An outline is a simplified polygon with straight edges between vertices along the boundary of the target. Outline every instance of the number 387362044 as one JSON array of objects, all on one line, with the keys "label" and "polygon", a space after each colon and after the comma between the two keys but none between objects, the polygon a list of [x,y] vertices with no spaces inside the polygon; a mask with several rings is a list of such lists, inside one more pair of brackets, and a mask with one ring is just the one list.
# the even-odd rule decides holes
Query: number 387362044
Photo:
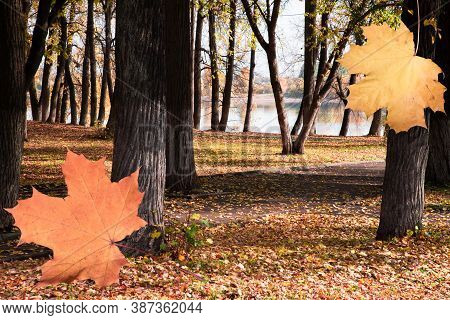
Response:
[{"label": "number 387362044", "polygon": [[178,313],[182,314],[187,313],[201,313],[202,309],[201,302],[153,302],[149,301],[147,302],[133,302],[131,312],[134,313]]}]

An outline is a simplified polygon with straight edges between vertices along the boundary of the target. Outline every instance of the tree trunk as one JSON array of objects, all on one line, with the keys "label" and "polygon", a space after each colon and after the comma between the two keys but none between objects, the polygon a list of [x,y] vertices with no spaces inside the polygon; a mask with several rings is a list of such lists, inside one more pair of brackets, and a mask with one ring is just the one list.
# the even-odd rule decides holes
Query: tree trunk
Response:
[{"label": "tree trunk", "polygon": [[50,109],[50,113],[47,122],[52,123],[56,122],[57,118],[59,120],[57,116],[57,108],[58,98],[60,94],[65,67],[66,59],[67,37],[67,21],[65,16],[61,16],[59,19],[60,28],[60,32],[59,49],[57,70],[54,82],[51,98]]},{"label": "tree trunk", "polygon": [[[140,168],[139,181],[140,190],[146,193],[139,209],[139,216],[147,221],[148,225],[130,236],[124,240],[127,249],[122,250],[129,255],[138,255],[143,252],[158,252],[164,239],[163,210],[165,179],[165,149],[166,101],[165,30],[165,4],[167,0],[132,0],[117,0],[116,29],[116,75],[122,81],[117,81],[113,101],[116,111],[112,175],[112,181],[118,181]],[[150,236],[154,230],[160,232],[159,237]]]},{"label": "tree trunk", "polygon": [[77,125],[78,123],[78,107],[76,99],[76,95],[75,88],[71,74],[70,68],[66,65],[66,71],[65,76],[67,79],[67,84],[69,89],[70,103],[70,107],[71,119],[70,124],[73,125]]},{"label": "tree trunk", "polygon": [[91,87],[90,100],[90,127],[97,125],[97,116],[98,112],[97,107],[97,74],[95,46],[95,40],[94,35],[95,31],[94,26],[94,0],[88,0],[88,5],[87,36],[89,39],[89,46],[90,74],[90,83]]},{"label": "tree trunk", "polygon": [[317,7],[316,0],[305,0],[305,11],[304,46],[305,50],[304,67],[304,86],[302,102],[296,122],[291,132],[291,135],[297,135],[301,127],[305,109],[310,108],[314,91],[314,80],[318,50],[318,46],[316,42],[316,25]]},{"label": "tree trunk", "polygon": [[344,112],[343,120],[341,126],[340,133],[339,131],[339,136],[344,137],[345,137],[348,135],[350,120],[351,113],[351,109],[345,109]]},{"label": "tree trunk", "polygon": [[293,136],[297,135],[299,131],[301,128],[303,120],[303,109],[304,99],[302,99],[302,101],[300,105],[299,112],[298,116],[291,131],[291,135]]},{"label": "tree trunk", "polygon": [[166,188],[179,191],[188,191],[192,189],[196,175],[194,158],[191,98],[192,93],[190,84],[192,53],[190,41],[190,23],[189,8],[190,0],[166,0],[166,36],[167,98],[166,157]]},{"label": "tree trunk", "polygon": [[[308,90],[305,97],[308,97],[303,106],[303,125],[299,135],[294,144],[294,153],[304,154],[306,141],[311,133],[316,134],[316,120],[323,98],[327,96],[329,89],[324,91],[325,83],[329,80],[335,77],[337,68],[329,72],[327,81],[325,81],[326,74],[325,74],[328,52],[328,40],[325,36],[320,43],[320,57],[319,61],[316,81],[312,84],[311,93],[310,95]],[[321,19],[321,29],[327,31],[330,15],[329,13],[323,13]],[[315,7],[313,7],[315,12]]]},{"label": "tree trunk", "polygon": [[216,22],[215,13],[212,9],[209,12],[209,41],[210,49],[211,71],[212,84],[211,105],[211,128],[213,131],[217,131],[219,126],[219,105],[220,85],[219,76],[218,61],[218,56],[216,38]]},{"label": "tree trunk", "polygon": [[23,149],[24,132],[26,117],[26,102],[25,65],[25,24],[22,15],[22,5],[20,0],[8,0],[0,2],[0,29],[2,33],[0,40],[0,98],[0,148],[0,230],[10,230],[14,222],[13,217],[2,208],[13,208],[17,202],[19,187],[20,168]]},{"label": "tree trunk", "polygon": [[[429,137],[428,130],[420,127],[415,127],[406,132],[396,133],[391,129],[388,134],[386,168],[383,189],[380,222],[377,233],[377,240],[388,240],[394,237],[401,237],[406,236],[408,231],[416,232],[422,228],[422,221],[424,205],[424,193],[425,175],[429,150],[428,141]],[[415,34],[416,42],[418,37],[416,24],[417,10],[416,0],[407,0],[401,17],[405,23]],[[418,55],[428,59],[432,54],[430,49],[433,45],[430,29],[426,29],[422,27],[420,38]],[[421,2],[420,12],[423,16],[427,16],[435,12],[436,1]]]},{"label": "tree trunk", "polygon": [[[190,84],[191,92],[190,97],[191,95],[191,114],[193,117],[194,103],[194,55],[195,45],[196,17],[196,13],[195,2],[194,0],[190,0],[190,41],[191,59],[190,64],[191,62]],[[192,120],[192,125],[193,123],[193,118]]]},{"label": "tree trunk", "polygon": [[381,136],[382,134],[382,109],[381,109],[379,110],[378,110],[374,113],[373,118],[369,131],[369,136]]},{"label": "tree trunk", "polygon": [[271,84],[275,101],[278,119],[282,140],[282,154],[292,154],[292,138],[291,140],[289,125],[284,103],[284,96],[279,78],[277,59],[276,52],[275,39],[272,40],[274,41],[270,41],[269,48],[267,54]]},{"label": "tree trunk", "polygon": [[225,132],[226,130],[231,106],[232,90],[233,84],[234,70],[236,34],[236,0],[230,0],[230,27],[228,40],[229,42],[229,46],[227,54],[227,63],[226,80],[224,88],[223,96],[222,109],[222,114],[221,119],[219,125],[219,130]]},{"label": "tree trunk", "polygon": [[33,78],[30,86],[28,90],[29,94],[31,107],[32,113],[32,117],[33,121],[41,121],[41,113],[39,101],[38,97],[35,82]]},{"label": "tree trunk", "polygon": [[46,57],[44,63],[43,73],[42,80],[40,100],[39,101],[40,107],[41,113],[42,111],[41,117],[41,121],[44,122],[48,119],[49,109],[50,91],[49,80],[52,64],[52,62],[50,58]]},{"label": "tree trunk", "polygon": [[195,43],[194,58],[194,121],[194,129],[200,129],[201,118],[202,106],[202,94],[201,63],[202,41],[203,27],[204,21],[203,8],[200,6],[197,12],[196,31]]},{"label": "tree trunk", "polygon": [[[112,8],[112,0],[106,0],[104,5],[105,25],[105,39],[104,58],[102,79],[101,86],[101,92],[99,108],[98,122],[103,126],[106,116],[106,109],[105,105],[106,101],[106,94],[108,87],[108,74],[110,74],[111,68],[110,64],[111,46],[111,30]],[[110,104],[112,109],[112,103],[110,98]],[[110,113],[111,115],[111,108]]]},{"label": "tree trunk", "polygon": [[388,240],[394,237],[402,237],[406,235],[409,230],[414,232],[422,227],[422,220],[424,205],[424,193],[425,171],[428,154],[428,131],[423,128],[415,127],[406,132],[397,134],[392,130],[389,131],[388,136],[386,167],[383,189],[380,222],[377,233],[377,240]]},{"label": "tree trunk", "polygon": [[41,63],[45,50],[45,45],[49,29],[57,20],[67,1],[68,0],[40,0],[37,13],[35,26],[33,32],[31,45],[25,66],[26,86],[28,88]]},{"label": "tree trunk", "polygon": [[60,116],[58,122],[64,124],[66,123],[67,117],[68,104],[69,96],[69,91],[68,86],[66,78],[65,81],[64,85],[62,89],[63,90],[62,94],[61,105],[61,109]]},{"label": "tree trunk", "polygon": [[70,35],[68,36],[67,51],[67,60],[65,64],[65,80],[67,88],[69,92],[70,102],[70,107],[71,119],[70,123],[73,125],[78,125],[78,115],[77,117],[78,110],[75,87],[73,81],[70,67],[71,67],[72,58],[73,38],[73,29],[72,25],[74,22],[76,5],[72,4],[70,12],[69,22],[70,26]]},{"label": "tree trunk", "polygon": [[114,88],[112,79],[111,60],[112,34],[111,24],[113,13],[113,6],[114,4],[112,0],[105,0],[106,7],[104,11],[105,11],[105,54],[104,61],[106,70],[108,88],[110,103],[110,111],[106,127],[108,132],[112,135],[114,131],[115,105],[113,101]]},{"label": "tree trunk", "polygon": [[[340,131],[339,136],[347,136],[349,128],[350,121],[351,109],[346,108],[345,111],[344,110],[344,115]],[[350,76],[349,86],[352,85],[356,84],[357,77],[358,76],[354,74]],[[344,103],[345,107],[347,107],[348,103],[347,96],[348,98],[348,91],[347,89],[346,98],[344,99]]]},{"label": "tree trunk", "polygon": [[253,107],[253,100],[254,78],[254,73],[256,65],[256,49],[254,45],[251,50],[250,64],[249,79],[248,91],[247,102],[245,119],[243,132],[248,132],[250,131],[251,121],[251,114]]},{"label": "tree trunk", "polygon": [[107,72],[104,64],[103,69],[102,78],[101,82],[101,86],[100,99],[99,105],[98,124],[102,126],[105,120],[106,107],[105,106],[106,102],[107,84]]},{"label": "tree trunk", "polygon": [[85,44],[85,50],[83,59],[82,70],[82,94],[80,115],[80,119],[79,124],[86,127],[87,121],[87,117],[89,109],[89,94],[90,84],[89,75],[90,71],[89,54],[89,41],[90,40],[86,39]]},{"label": "tree trunk", "polygon": [[[441,186],[450,185],[450,96],[449,89],[445,94],[445,108],[446,114],[441,112],[431,113],[430,118],[430,124],[429,128],[430,134],[429,144],[430,148],[429,157],[426,173],[426,181],[431,184]],[[450,73],[450,58],[449,54],[450,46],[450,14],[447,8],[442,8],[440,13],[438,25],[441,33],[441,37],[436,37],[436,57],[435,61],[442,69],[445,75],[441,80],[444,85],[448,88],[450,83],[448,80]],[[433,27],[428,25],[428,28]]]},{"label": "tree trunk", "polygon": [[55,122],[60,123],[61,116],[62,100],[64,87],[64,83],[60,88],[60,90],[58,94],[57,101],[56,114],[54,123]]}]

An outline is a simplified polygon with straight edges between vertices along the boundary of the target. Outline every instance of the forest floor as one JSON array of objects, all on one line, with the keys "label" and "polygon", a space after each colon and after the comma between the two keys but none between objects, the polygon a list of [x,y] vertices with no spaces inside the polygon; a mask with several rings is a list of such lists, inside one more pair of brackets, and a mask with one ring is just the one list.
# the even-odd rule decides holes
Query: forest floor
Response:
[{"label": "forest floor", "polygon": [[[190,195],[168,194],[166,198],[167,248],[161,256],[130,259],[130,265],[122,269],[119,284],[100,290],[89,281],[39,289],[35,287],[45,258],[21,261],[0,262],[0,298],[55,299],[69,298],[86,299],[106,298],[117,299],[359,299],[446,299],[450,294],[450,189],[426,188],[425,230],[419,235],[389,242],[375,241],[382,186],[384,143],[382,138],[353,138],[315,137],[311,139],[307,153],[304,157],[279,155],[279,141],[276,135],[196,133],[196,156],[200,188]],[[66,147],[94,159],[104,156],[111,158],[111,141],[99,139],[99,130],[30,124],[29,141],[26,145],[23,182],[40,186],[43,192],[56,196],[64,196],[65,190],[59,165],[64,159]],[[186,230],[194,225],[200,230],[186,238]],[[22,197],[29,196],[30,187],[22,187]],[[0,258],[7,256],[9,248],[0,248]],[[211,160],[208,154],[217,156]]]}]

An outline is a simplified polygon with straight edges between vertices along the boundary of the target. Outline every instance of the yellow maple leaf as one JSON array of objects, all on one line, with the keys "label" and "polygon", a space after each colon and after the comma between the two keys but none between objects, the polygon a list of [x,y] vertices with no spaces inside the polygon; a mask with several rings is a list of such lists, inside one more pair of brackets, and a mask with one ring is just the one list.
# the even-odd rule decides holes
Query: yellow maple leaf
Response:
[{"label": "yellow maple leaf", "polygon": [[387,108],[388,112],[387,121],[388,125],[397,132],[406,131],[415,126],[426,127],[424,109],[428,107],[435,111],[444,111],[444,93],[447,89],[438,82],[438,75],[443,72],[432,60],[419,57],[415,55],[415,46],[412,32],[403,24],[396,30],[385,24],[380,26],[374,25],[362,28],[368,41],[363,46],[351,45],[350,50],[339,62],[352,74],[364,74],[365,78],[358,83],[349,87],[350,92],[347,108],[357,111],[364,111],[368,117],[381,108]]}]

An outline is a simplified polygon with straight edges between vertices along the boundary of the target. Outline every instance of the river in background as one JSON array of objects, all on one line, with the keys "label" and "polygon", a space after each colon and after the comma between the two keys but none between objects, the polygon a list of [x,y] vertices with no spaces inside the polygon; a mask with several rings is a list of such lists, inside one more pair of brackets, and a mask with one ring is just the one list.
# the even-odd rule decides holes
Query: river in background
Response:
[{"label": "river in background", "polygon": [[[272,94],[260,94],[254,96],[254,105],[251,118],[251,131],[265,133],[280,133],[275,104]],[[320,109],[316,126],[317,134],[337,136],[341,127],[344,111],[344,107],[338,98],[323,103]],[[237,132],[242,131],[245,118],[246,98],[233,98],[228,122],[227,131]],[[349,136],[360,136],[367,135],[369,131],[372,118],[367,119],[363,113],[356,112],[352,112],[350,117]],[[294,125],[298,115],[301,98],[291,98],[285,97],[285,105],[290,127]],[[211,127],[210,123],[211,119],[211,109],[209,97],[205,97],[203,102],[201,124],[201,130],[209,130]]]}]

